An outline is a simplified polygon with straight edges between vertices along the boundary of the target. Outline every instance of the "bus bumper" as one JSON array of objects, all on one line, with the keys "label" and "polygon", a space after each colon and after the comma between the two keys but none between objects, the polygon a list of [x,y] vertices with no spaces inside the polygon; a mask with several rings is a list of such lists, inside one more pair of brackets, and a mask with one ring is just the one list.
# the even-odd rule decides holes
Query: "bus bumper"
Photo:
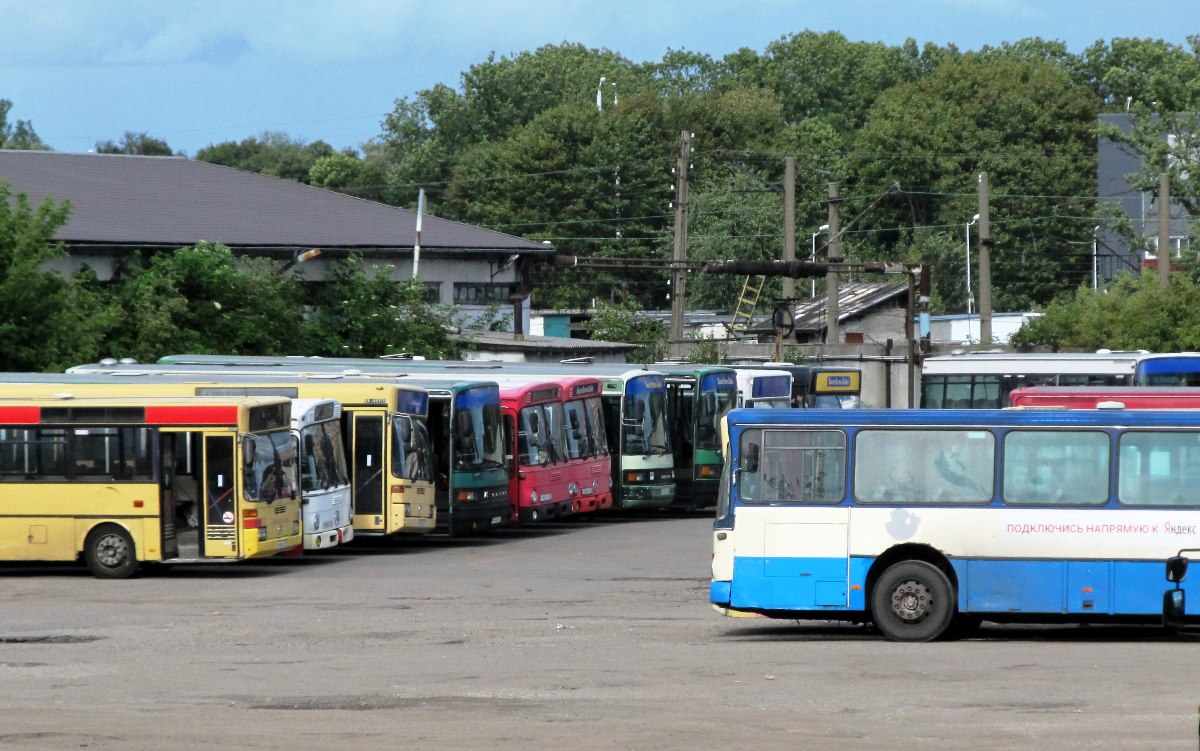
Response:
[{"label": "bus bumper", "polygon": [[736,618],[766,618],[761,614],[747,611],[739,610],[725,606],[720,605],[713,603],[712,608],[724,616]]},{"label": "bus bumper", "polygon": [[338,528],[315,533],[305,533],[303,537],[303,548],[306,550],[318,550],[335,547],[339,544],[339,540],[341,536]]}]

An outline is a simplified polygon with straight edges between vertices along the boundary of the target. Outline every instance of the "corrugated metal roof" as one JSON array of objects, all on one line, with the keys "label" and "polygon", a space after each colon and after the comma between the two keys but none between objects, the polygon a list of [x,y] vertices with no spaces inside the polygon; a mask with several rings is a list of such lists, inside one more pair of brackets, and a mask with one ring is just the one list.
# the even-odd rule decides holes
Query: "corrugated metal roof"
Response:
[{"label": "corrugated metal roof", "polygon": [[[69,221],[56,235],[56,239],[76,245],[184,246],[207,240],[238,247],[412,248],[415,238],[415,212],[285,180],[184,158],[30,151],[0,150],[0,181],[8,182],[13,193],[26,193],[35,207],[47,196],[72,201]],[[422,223],[421,249],[553,253],[551,245],[426,215]]]},{"label": "corrugated metal roof", "polygon": [[[874,308],[907,294],[908,284],[886,282],[860,282],[839,285],[838,303],[839,307],[838,324],[860,316]],[[818,333],[826,329],[827,296],[821,295],[809,300],[795,302],[795,329],[797,333]],[[774,333],[769,312],[766,317],[748,326],[747,333]]]}]

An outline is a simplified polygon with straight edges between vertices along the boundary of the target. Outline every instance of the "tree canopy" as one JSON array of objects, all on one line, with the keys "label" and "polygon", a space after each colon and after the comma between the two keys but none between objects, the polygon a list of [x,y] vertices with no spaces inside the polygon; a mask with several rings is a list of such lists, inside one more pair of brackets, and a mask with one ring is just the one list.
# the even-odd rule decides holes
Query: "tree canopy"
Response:
[{"label": "tree canopy", "polygon": [[[698,51],[670,50],[658,61],[636,62],[610,50],[566,42],[508,55],[490,55],[450,81],[398,98],[372,142],[339,152],[322,141],[307,143],[278,132],[207,146],[196,158],[412,208],[423,188],[432,214],[550,243],[566,254],[640,259],[672,257],[675,168],[681,132],[692,133],[687,172],[690,195],[689,253],[696,258],[776,258],[782,254],[782,186],[784,157],[796,158],[797,253],[828,219],[828,185],[839,186],[843,253],[849,260],[923,260],[933,265],[933,312],[961,312],[967,307],[965,235],[978,208],[978,176],[989,174],[993,306],[998,310],[1047,307],[1077,299],[1079,284],[1090,277],[1089,247],[1096,225],[1132,238],[1134,229],[1097,201],[1097,138],[1124,140],[1144,161],[1144,183],[1159,172],[1170,173],[1172,197],[1195,217],[1200,211],[1200,87],[1200,35],[1181,46],[1154,39],[1113,39],[1072,54],[1061,42],[1030,38],[969,52],[948,46],[852,42],[838,32],[803,31],[782,36],[759,51],[741,48],[718,59]],[[666,304],[667,274],[655,271],[540,268],[535,271],[534,304],[558,307],[610,304],[655,307]],[[728,308],[742,280],[706,278],[688,284],[688,305]],[[44,149],[28,122],[6,120],[12,103],[0,99],[0,143]],[[1128,112],[1133,128],[1121,134],[1098,126],[1098,114]],[[113,149],[143,152],[162,143],[144,134],[130,133]],[[351,274],[341,282],[368,291],[373,279]],[[381,295],[380,305],[405,304]],[[1138,286],[1129,295],[1151,294]]]}]

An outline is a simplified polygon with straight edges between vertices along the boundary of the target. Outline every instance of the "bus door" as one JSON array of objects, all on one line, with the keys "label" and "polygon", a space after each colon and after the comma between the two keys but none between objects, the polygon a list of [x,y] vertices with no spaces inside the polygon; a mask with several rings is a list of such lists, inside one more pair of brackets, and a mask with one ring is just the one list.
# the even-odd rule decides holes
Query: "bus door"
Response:
[{"label": "bus door", "polygon": [[238,556],[238,511],[235,492],[234,435],[205,435],[202,483],[205,488],[200,557],[229,558]]},{"label": "bus door", "polygon": [[160,542],[163,559],[180,558],[179,539],[180,528],[176,525],[182,522],[186,523],[186,519],[181,520],[177,504],[176,475],[177,454],[176,441],[179,434],[168,432],[160,432],[159,453],[161,470],[160,475],[160,501],[159,505],[161,538]]},{"label": "bus door", "polygon": [[430,442],[433,448],[435,461],[435,502],[437,514],[437,526],[442,527],[450,523],[450,484],[453,448],[450,436],[450,425],[452,406],[452,399],[431,399],[429,403],[428,420],[427,424]]},{"label": "bus door", "polygon": [[352,478],[353,528],[383,533],[387,531],[383,506],[385,485],[383,474],[385,467],[383,455],[385,432],[385,415],[356,412],[353,417],[352,435],[350,439],[353,447]]},{"label": "bus door", "polygon": [[678,381],[668,379],[669,404],[668,409],[669,426],[676,470],[676,478],[688,481],[693,477],[693,467],[695,459],[696,435],[695,415],[697,394],[697,383],[693,381]]}]

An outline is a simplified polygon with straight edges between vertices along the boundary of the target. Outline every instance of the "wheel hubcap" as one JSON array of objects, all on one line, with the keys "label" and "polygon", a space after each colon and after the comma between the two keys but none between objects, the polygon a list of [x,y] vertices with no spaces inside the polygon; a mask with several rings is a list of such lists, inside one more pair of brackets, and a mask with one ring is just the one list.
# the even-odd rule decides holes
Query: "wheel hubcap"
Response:
[{"label": "wheel hubcap", "polygon": [[932,598],[931,591],[926,584],[918,580],[906,580],[895,587],[892,593],[891,602],[893,611],[896,616],[907,623],[917,623],[929,616]]},{"label": "wheel hubcap", "polygon": [[128,547],[123,539],[117,535],[105,535],[99,542],[97,549],[97,559],[103,565],[110,568],[118,567],[126,561],[128,556]]}]

